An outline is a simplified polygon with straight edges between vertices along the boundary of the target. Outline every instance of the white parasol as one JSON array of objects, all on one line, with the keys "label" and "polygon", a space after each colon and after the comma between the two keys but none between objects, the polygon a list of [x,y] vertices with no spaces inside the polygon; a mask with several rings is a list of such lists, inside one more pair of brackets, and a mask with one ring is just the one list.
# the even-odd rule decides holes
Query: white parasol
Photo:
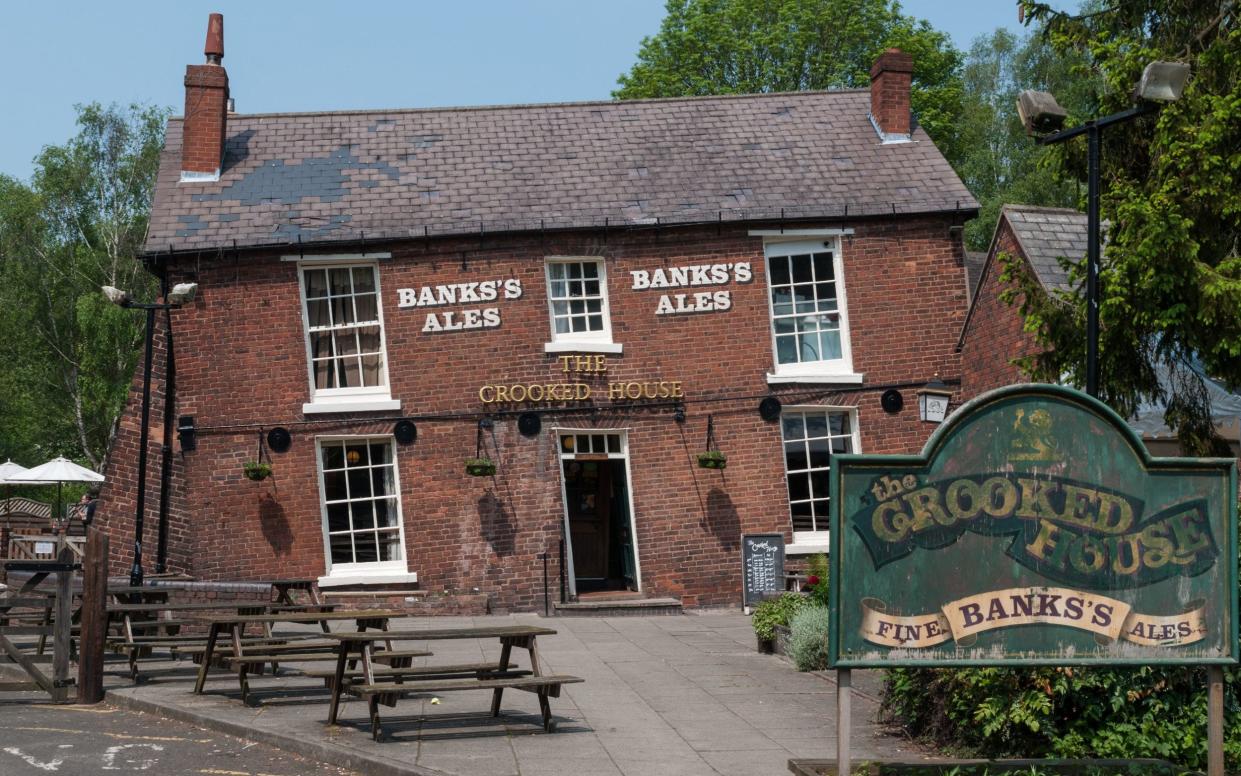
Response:
[{"label": "white parasol", "polygon": [[58,457],[52,460],[28,470],[20,475],[24,483],[45,483],[56,482],[58,486],[55,518],[59,520],[61,509],[61,490],[64,482],[82,482],[99,483],[105,480],[104,476],[62,457]]},{"label": "white parasol", "polygon": [[26,479],[26,474],[30,471],[26,468],[9,460],[5,460],[7,461],[0,465],[0,484],[14,485],[15,484],[35,484]]}]

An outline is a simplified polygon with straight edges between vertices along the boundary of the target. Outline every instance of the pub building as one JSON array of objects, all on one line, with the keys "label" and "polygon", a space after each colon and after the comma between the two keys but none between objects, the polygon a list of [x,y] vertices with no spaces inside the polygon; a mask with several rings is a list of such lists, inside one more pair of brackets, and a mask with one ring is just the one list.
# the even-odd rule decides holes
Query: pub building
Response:
[{"label": "pub building", "polygon": [[[164,287],[196,282],[197,297],[156,317],[143,566],[205,580],[315,578],[322,589],[425,603],[484,600],[490,609],[542,611],[545,599],[587,602],[604,594],[696,606],[740,605],[742,535],[783,533],[790,564],[827,549],[828,473],[834,453],[915,453],[937,426],[919,418],[918,393],[931,383],[959,387],[961,364],[954,347],[968,306],[961,227],[978,206],[910,112],[911,57],[893,48],[877,57],[869,89],[616,102],[248,115],[233,112],[223,58],[222,18],[212,17],[203,64],[185,71],[185,115],[169,121],[145,246],[146,263]],[[97,520],[111,534],[114,570],[123,574],[133,562],[142,383],[140,366],[122,419]]]}]

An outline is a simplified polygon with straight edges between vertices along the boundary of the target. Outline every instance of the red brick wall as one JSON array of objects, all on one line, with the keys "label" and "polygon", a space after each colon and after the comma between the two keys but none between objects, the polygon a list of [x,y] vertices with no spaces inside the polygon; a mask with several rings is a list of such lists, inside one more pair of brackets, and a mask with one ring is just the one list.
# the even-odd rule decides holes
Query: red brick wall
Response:
[{"label": "red brick wall", "polygon": [[[561,363],[542,349],[549,338],[544,256],[605,256],[613,336],[625,353],[607,356],[607,380],[681,380],[686,394],[687,422],[678,426],[669,407],[602,406],[597,412],[543,416],[543,432],[533,440],[517,433],[515,414],[496,417],[499,470],[495,479],[465,477],[462,460],[474,454],[476,418],[419,419],[416,443],[396,446],[408,566],[426,592],[479,590],[501,608],[542,609],[542,552],[551,554],[551,585],[556,596],[556,551],[564,519],[554,427],[625,429],[629,436],[631,487],[644,591],[681,597],[687,605],[735,603],[739,598],[741,533],[790,530],[779,424],[760,420],[759,399],[773,392],[785,403],[858,406],[863,452],[916,452],[934,427],[918,421],[915,387],[904,387],[905,407],[897,416],[883,413],[878,396],[891,384],[960,379],[960,360],[953,351],[966,309],[959,250],[948,237],[948,218],[854,223],[856,234],[841,239],[854,365],[866,378],[861,389],[818,385],[767,386],[773,362],[762,241],[739,226],[494,237],[384,246],[394,257],[379,262],[390,384],[405,416],[489,412],[477,396],[481,384],[562,381]],[[393,412],[383,418],[301,415],[309,390],[296,265],[274,255],[211,255],[174,262],[169,280],[200,282],[199,300],[173,314],[177,369],[177,415],[194,415],[200,429],[197,451],[176,455],[174,568],[210,580],[322,575],[325,570],[315,436],[391,433]],[[732,291],[731,311],[672,316],[654,314],[659,295],[700,289],[631,290],[630,269],[751,261],[754,281],[711,288]],[[522,279],[523,297],[482,305],[398,309],[396,289],[509,277]],[[137,406],[131,396],[100,511],[113,534],[130,531]],[[427,312],[498,306],[502,328],[438,334],[421,333]],[[294,435],[290,451],[273,455],[274,476],[258,484],[243,479],[242,463],[255,457],[260,431],[285,425]],[[724,471],[698,469],[693,456],[704,448],[707,413],[714,414],[716,440],[729,459]],[[148,517],[148,553],[153,558],[153,518]],[[158,455],[152,455],[152,475],[157,481]]]},{"label": "red brick wall", "polygon": [[1001,282],[1002,267],[996,253],[1005,253],[1011,256],[1024,256],[1006,221],[1001,218],[999,230],[964,337],[961,351],[962,391],[965,396],[971,397],[995,388],[1027,381],[1014,360],[1040,351],[1033,334],[1023,330],[1024,321],[1020,313],[1020,298],[1011,306],[1000,299],[1000,295],[1013,284]]}]

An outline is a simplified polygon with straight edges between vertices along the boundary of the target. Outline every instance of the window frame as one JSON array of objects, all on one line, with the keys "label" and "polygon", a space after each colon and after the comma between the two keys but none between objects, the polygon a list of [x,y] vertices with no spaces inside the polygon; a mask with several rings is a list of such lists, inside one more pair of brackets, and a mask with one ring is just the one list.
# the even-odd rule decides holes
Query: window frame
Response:
[{"label": "window frame", "polygon": [[[794,405],[782,407],[779,427],[780,437],[780,447],[785,483],[785,491],[792,542],[785,550],[792,554],[815,552],[827,552],[830,538],[830,527],[812,531],[798,531],[794,525],[793,506],[788,487],[790,472],[786,449],[787,440],[784,431],[784,415],[791,414],[820,413],[829,415],[833,413],[842,413],[846,415],[850,424],[850,439],[851,449],[848,454],[858,454],[862,452],[858,408],[854,406],[826,405]],[[830,480],[831,472],[831,464],[825,469],[817,469],[810,467],[807,459],[807,468],[797,472],[826,471]],[[829,419],[829,439],[831,438]],[[815,500],[812,492],[811,501]]]},{"label": "window frame", "polygon": [[[315,437],[314,447],[319,501],[321,517],[321,534],[323,543],[325,575],[326,579],[375,577],[390,574],[405,575],[408,571],[408,555],[406,549],[399,466],[395,441],[391,436],[357,435],[331,435]],[[326,492],[326,486],[322,452],[324,444],[342,443],[347,444],[351,442],[364,442],[368,445],[379,443],[388,444],[392,462],[393,494],[395,504],[399,551],[401,556],[399,560],[362,563],[334,563],[332,559]],[[358,530],[351,527],[350,532],[355,534]]]},{"label": "window frame", "polygon": [[[544,276],[550,334],[550,338],[545,347],[545,352],[590,351],[616,353],[620,352],[620,347],[613,339],[610,315],[610,298],[606,260],[601,256],[546,256],[544,264]],[[591,263],[597,265],[600,290],[600,311],[604,329],[594,332],[575,332],[557,333],[556,328],[556,314],[554,305],[557,300],[553,298],[551,268],[555,264],[567,265],[575,263]]]},{"label": "window frame", "polygon": [[[838,235],[827,235],[813,240],[801,235],[798,239],[778,240],[768,239],[764,241],[764,264],[769,331],[773,370],[768,376],[769,382],[801,382],[808,378],[833,378],[829,382],[861,383],[861,375],[854,374],[851,341],[851,333],[842,252],[842,241]],[[782,364],[779,360],[772,286],[771,261],[773,256],[786,257],[798,252],[832,252],[833,278],[840,324],[839,329],[841,357],[837,359]]]},{"label": "window frame", "polygon": [[[373,258],[359,257],[355,259],[341,256],[330,262],[309,260],[298,263],[298,284],[303,340],[310,400],[303,408],[303,412],[314,412],[318,405],[357,404],[362,409],[400,409],[390,406],[391,390],[380,270],[378,262]],[[383,382],[378,386],[334,388],[317,388],[315,381],[315,364],[310,338],[309,308],[307,303],[306,276],[307,271],[330,271],[334,269],[354,269],[368,266],[373,272],[376,301],[376,313],[379,329],[379,350],[382,361],[380,371]],[[367,402],[376,405],[363,407]],[[353,411],[347,408],[340,411]]]}]

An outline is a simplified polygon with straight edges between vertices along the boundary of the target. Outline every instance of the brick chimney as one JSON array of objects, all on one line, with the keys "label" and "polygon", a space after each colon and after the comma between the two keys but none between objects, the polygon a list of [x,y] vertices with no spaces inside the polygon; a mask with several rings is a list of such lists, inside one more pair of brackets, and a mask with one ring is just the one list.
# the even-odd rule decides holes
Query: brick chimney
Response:
[{"label": "brick chimney", "polygon": [[871,119],[884,142],[897,142],[909,139],[911,131],[911,113],[910,96],[913,67],[912,56],[895,48],[889,48],[878,57],[871,69]]},{"label": "brick chimney", "polygon": [[221,63],[224,54],[222,13],[210,14],[205,46],[206,65],[187,65],[185,80],[185,102],[182,146],[181,181],[218,180],[222,163],[226,130],[229,89],[227,74]]}]

